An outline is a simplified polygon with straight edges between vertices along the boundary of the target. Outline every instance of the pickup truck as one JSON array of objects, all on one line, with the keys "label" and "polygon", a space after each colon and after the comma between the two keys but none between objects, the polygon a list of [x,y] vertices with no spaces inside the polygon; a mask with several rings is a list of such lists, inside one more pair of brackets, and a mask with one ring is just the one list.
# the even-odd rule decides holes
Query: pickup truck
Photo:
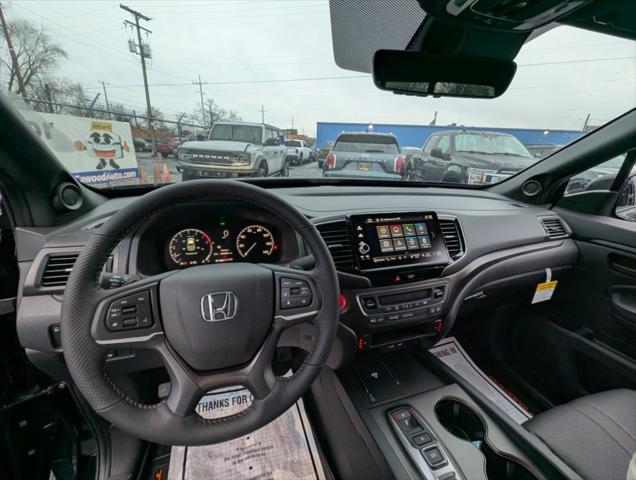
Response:
[{"label": "pickup truck", "polygon": [[287,159],[287,152],[280,129],[271,125],[259,123],[233,122],[217,122],[211,127],[207,140],[201,141],[189,141],[182,143],[178,151],[178,162],[177,169],[182,175],[182,180],[186,180],[198,178],[223,178],[279,176],[288,176],[289,170],[289,163]]},{"label": "pickup truck", "polygon": [[300,165],[307,162],[311,161],[312,154],[310,148],[306,146],[305,142],[301,140],[295,140],[285,140],[285,145],[287,148],[287,159],[290,165]]},{"label": "pickup truck", "polygon": [[338,136],[332,149],[326,157],[323,170],[323,176],[328,177],[355,178],[372,178],[392,180],[404,180],[406,157],[401,153],[396,137],[390,134],[370,133],[343,133]]}]

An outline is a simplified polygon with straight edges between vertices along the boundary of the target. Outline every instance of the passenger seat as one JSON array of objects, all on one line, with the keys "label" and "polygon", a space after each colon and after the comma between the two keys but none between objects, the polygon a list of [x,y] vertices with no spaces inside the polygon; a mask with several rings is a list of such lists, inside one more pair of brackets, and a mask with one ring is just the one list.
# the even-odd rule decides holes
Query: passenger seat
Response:
[{"label": "passenger seat", "polygon": [[622,480],[626,479],[629,463],[636,450],[636,391],[627,389],[618,389],[595,394],[580,398],[542,413],[525,423],[524,427],[540,438],[558,456],[582,477],[590,479],[613,479]]}]

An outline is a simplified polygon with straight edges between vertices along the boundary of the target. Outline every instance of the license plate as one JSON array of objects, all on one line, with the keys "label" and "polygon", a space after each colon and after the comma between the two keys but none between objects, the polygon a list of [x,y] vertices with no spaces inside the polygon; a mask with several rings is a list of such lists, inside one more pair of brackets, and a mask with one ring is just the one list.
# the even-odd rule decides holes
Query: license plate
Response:
[{"label": "license plate", "polygon": [[360,163],[360,162],[356,165],[358,165],[358,171],[361,171],[366,172],[370,171],[370,164],[368,163]]}]

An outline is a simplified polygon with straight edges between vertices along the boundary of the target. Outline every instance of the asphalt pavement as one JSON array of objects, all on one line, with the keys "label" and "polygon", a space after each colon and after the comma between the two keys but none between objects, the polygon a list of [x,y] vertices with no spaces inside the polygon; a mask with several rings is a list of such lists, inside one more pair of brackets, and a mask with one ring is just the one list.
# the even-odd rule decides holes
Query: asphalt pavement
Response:
[{"label": "asphalt pavement", "polygon": [[[163,179],[163,181],[177,182],[181,181],[181,174],[176,170],[177,162],[175,157],[171,155],[165,158],[161,157],[160,155],[155,158],[152,157],[151,153],[145,152],[138,152],[136,154],[139,166],[143,169],[143,174],[147,183],[155,183],[153,182],[163,183],[161,178],[155,180],[155,173],[161,177],[165,176],[165,165],[170,175],[170,179]],[[295,166],[290,166],[289,177],[306,178],[316,178],[322,176],[322,170],[318,168],[317,162],[312,162],[301,165]]]}]

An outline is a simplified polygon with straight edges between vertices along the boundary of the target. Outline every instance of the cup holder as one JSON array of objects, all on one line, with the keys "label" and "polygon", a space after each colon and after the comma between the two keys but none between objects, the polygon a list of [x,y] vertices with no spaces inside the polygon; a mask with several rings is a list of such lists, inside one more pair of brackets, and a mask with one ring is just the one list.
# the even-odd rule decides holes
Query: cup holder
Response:
[{"label": "cup holder", "polygon": [[438,420],[445,429],[458,438],[470,442],[481,451],[486,458],[486,471],[488,479],[521,480],[534,480],[538,479],[528,469],[518,462],[494,451],[485,437],[485,425],[480,415],[473,409],[464,403],[454,399],[447,398],[436,402],[435,409]]}]

